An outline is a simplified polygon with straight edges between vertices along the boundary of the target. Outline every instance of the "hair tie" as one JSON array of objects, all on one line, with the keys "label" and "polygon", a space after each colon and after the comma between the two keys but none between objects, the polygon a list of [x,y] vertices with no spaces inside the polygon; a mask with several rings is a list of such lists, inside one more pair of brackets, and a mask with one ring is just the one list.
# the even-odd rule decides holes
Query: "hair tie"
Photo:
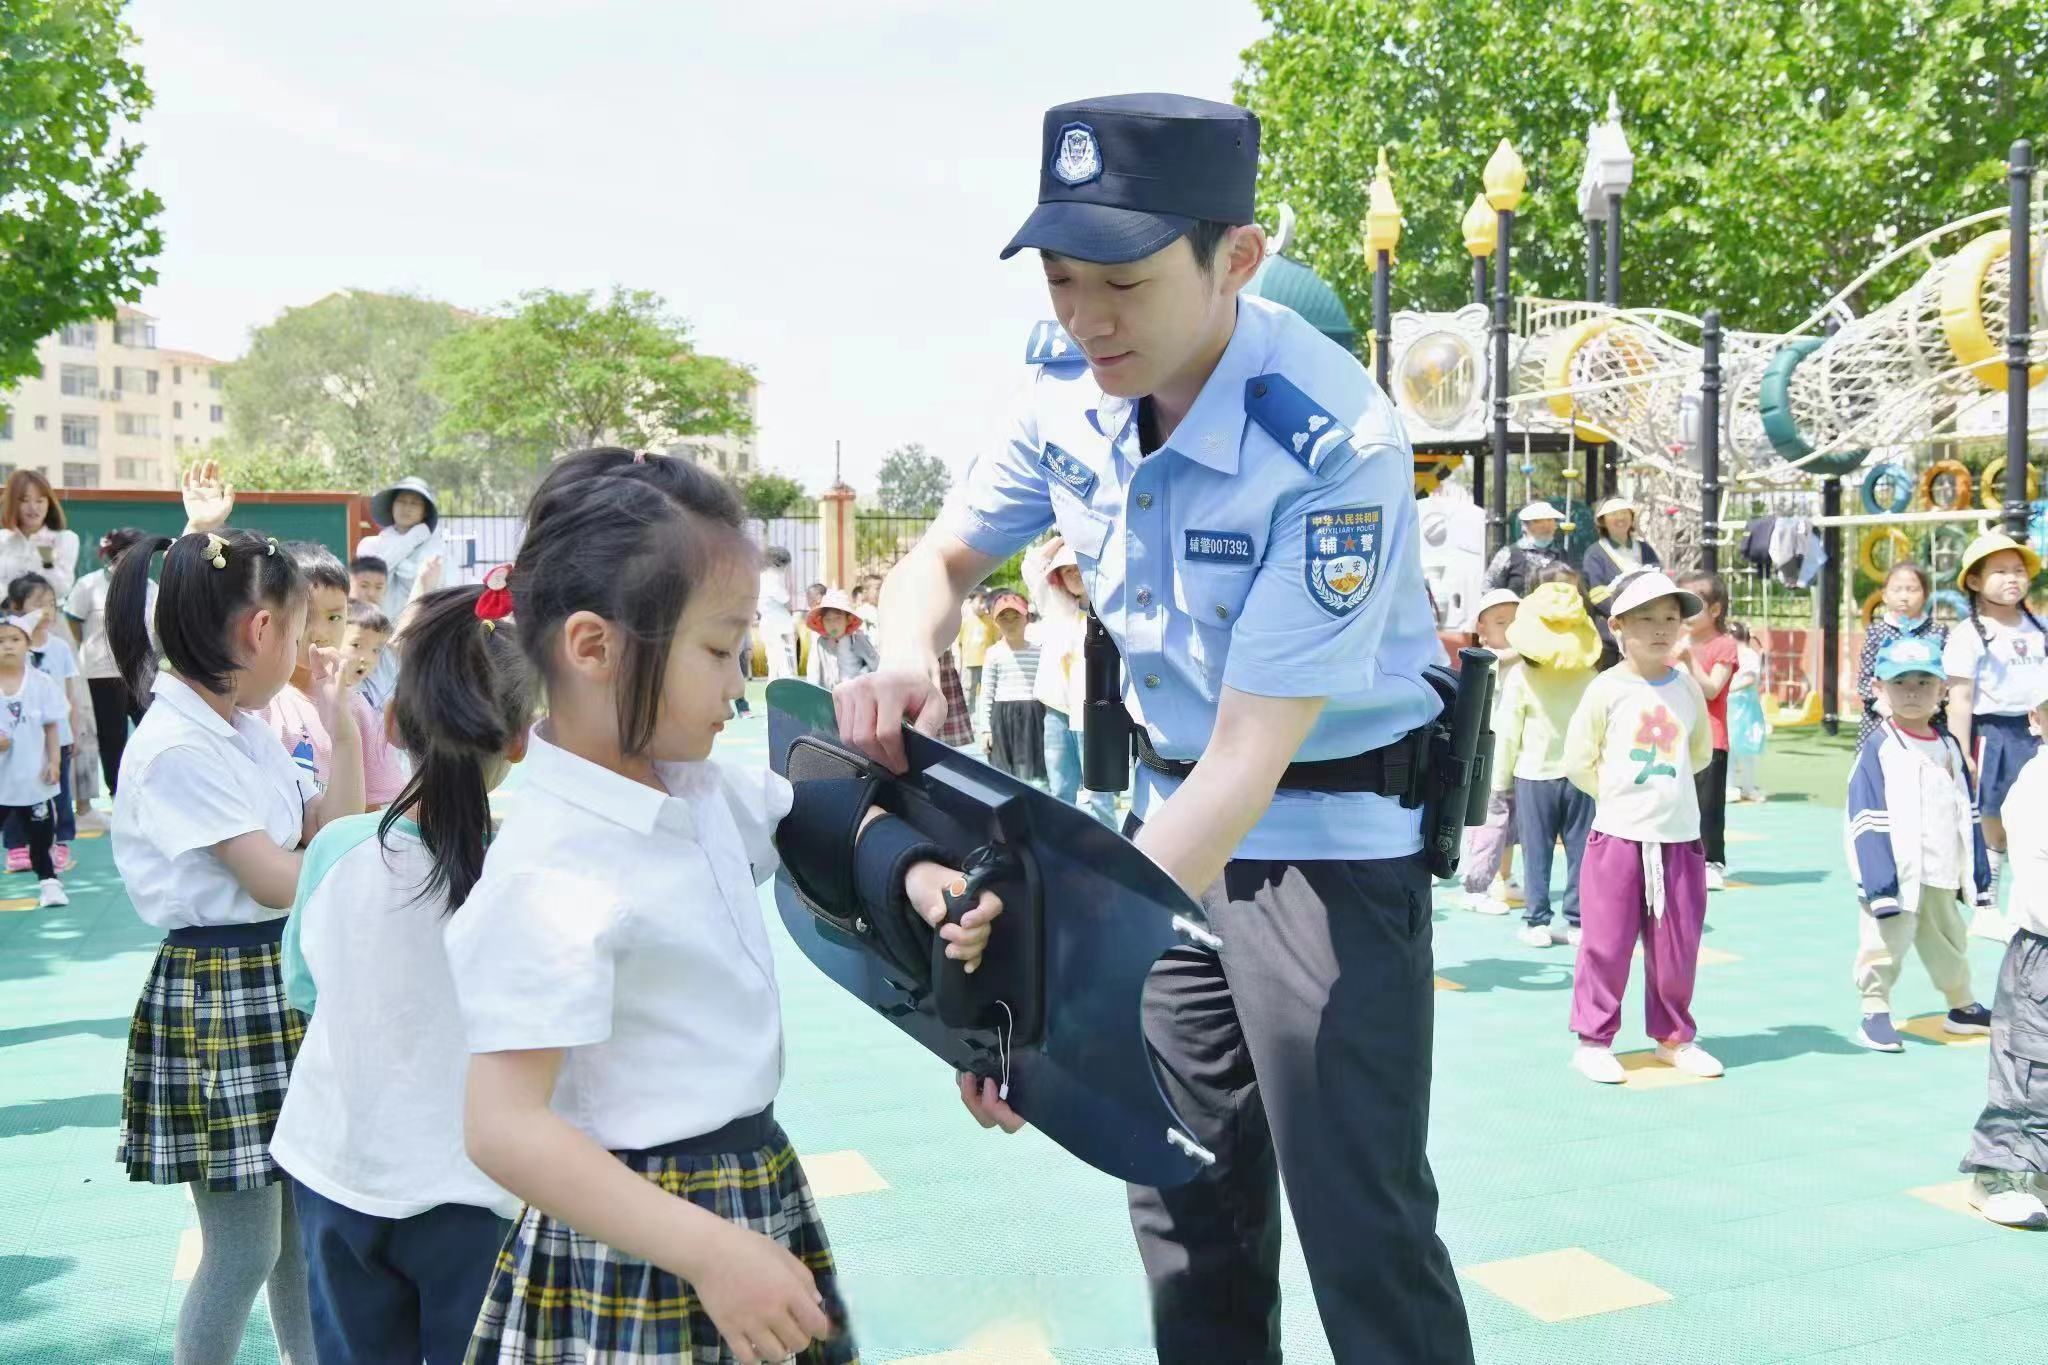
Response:
[{"label": "hair tie", "polygon": [[494,631],[496,621],[511,617],[513,609],[513,599],[509,589],[510,565],[500,565],[491,569],[484,577],[484,591],[479,595],[474,608],[475,614],[485,625],[487,630]]},{"label": "hair tie", "polygon": [[216,569],[225,569],[227,565],[226,552],[229,544],[223,537],[215,533],[208,533],[203,555]]},{"label": "hair tie", "polygon": [[277,538],[270,536],[267,540],[266,556],[274,556],[278,550],[279,542]]}]

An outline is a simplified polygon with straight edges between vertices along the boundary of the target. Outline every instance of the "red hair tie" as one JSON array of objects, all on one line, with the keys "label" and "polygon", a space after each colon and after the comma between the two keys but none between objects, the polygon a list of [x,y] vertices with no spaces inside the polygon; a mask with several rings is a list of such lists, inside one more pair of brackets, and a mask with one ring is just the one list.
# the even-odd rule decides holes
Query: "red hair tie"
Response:
[{"label": "red hair tie", "polygon": [[513,597],[509,590],[510,565],[500,565],[491,569],[484,577],[484,591],[477,600],[474,609],[477,617],[488,624],[510,617],[513,613]]}]

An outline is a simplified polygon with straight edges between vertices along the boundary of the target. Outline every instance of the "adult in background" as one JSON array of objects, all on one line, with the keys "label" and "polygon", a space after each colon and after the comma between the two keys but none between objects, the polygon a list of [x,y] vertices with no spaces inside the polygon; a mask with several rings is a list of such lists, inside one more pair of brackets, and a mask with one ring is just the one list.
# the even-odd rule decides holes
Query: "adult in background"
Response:
[{"label": "adult in background", "polygon": [[1497,553],[1487,569],[1483,587],[1490,590],[1506,587],[1520,598],[1527,597],[1537,583],[1539,574],[1552,564],[1569,562],[1557,535],[1562,512],[1544,500],[1537,500],[1524,507],[1518,515],[1522,535]]},{"label": "adult in background", "polygon": [[[388,621],[398,624],[419,585],[420,575],[430,561],[444,559],[443,541],[438,532],[439,513],[436,496],[429,483],[417,477],[407,477],[373,495],[370,514],[381,529],[357,542],[354,557],[382,559],[386,570],[384,598],[380,605]],[[379,705],[392,694],[400,664],[400,648],[387,648],[369,679],[362,685],[364,696]]]},{"label": "adult in background", "polygon": [[767,676],[771,681],[796,676],[795,616],[792,609],[791,554],[785,547],[771,545],[764,548],[761,561],[757,615],[759,636],[767,661]]},{"label": "adult in background", "polygon": [[[117,792],[120,765],[131,723],[141,720],[142,708],[130,692],[113,657],[104,616],[111,567],[125,550],[147,535],[140,528],[126,527],[109,531],[99,539],[97,550],[100,567],[77,579],[63,606],[80,637],[79,664],[86,683],[101,774],[110,797]],[[145,615],[154,620],[156,584],[148,584]]]},{"label": "adult in background", "polygon": [[22,574],[37,573],[48,582],[60,602],[66,599],[75,581],[81,544],[76,533],[67,528],[63,508],[46,476],[34,469],[18,469],[8,477],[0,502],[0,582],[11,582]]},{"label": "adult in background", "polygon": [[1612,583],[1624,574],[1640,567],[1658,568],[1662,564],[1654,546],[1636,534],[1637,510],[1627,498],[1610,496],[1600,504],[1593,519],[1599,536],[1584,554],[1582,565],[1586,589],[1603,648],[1602,669],[1609,667],[1620,658],[1609,625],[1605,601]]}]

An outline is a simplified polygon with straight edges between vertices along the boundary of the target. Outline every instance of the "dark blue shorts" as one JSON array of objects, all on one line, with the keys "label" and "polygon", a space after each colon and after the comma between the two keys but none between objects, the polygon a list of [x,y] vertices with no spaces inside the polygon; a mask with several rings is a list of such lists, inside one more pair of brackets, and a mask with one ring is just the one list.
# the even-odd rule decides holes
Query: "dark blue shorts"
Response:
[{"label": "dark blue shorts", "polygon": [[1999,818],[2005,796],[2017,778],[2021,769],[2036,753],[2041,741],[2031,733],[2027,717],[1985,713],[1972,716],[1972,756],[1976,765],[1979,806],[1983,817]]}]

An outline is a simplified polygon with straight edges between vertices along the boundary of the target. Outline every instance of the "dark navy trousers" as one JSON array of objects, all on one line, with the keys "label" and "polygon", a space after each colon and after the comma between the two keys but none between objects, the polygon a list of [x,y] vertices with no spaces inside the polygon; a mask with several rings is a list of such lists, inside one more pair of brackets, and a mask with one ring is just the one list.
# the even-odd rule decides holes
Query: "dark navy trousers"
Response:
[{"label": "dark navy trousers", "polygon": [[423,1361],[428,1365],[461,1365],[500,1250],[512,1225],[488,1209],[449,1203],[400,1220],[365,1214],[327,1199],[299,1182],[293,1191],[308,1272],[313,1332],[321,1365],[380,1365]]},{"label": "dark navy trousers", "polygon": [[1563,778],[1536,780],[1516,778],[1515,783],[1516,836],[1523,849],[1525,920],[1531,926],[1549,925],[1553,917],[1550,891],[1555,845],[1561,838],[1565,847],[1567,878],[1562,907],[1567,923],[1575,928],[1580,922],[1579,887],[1580,871],[1595,810],[1595,800]]}]

